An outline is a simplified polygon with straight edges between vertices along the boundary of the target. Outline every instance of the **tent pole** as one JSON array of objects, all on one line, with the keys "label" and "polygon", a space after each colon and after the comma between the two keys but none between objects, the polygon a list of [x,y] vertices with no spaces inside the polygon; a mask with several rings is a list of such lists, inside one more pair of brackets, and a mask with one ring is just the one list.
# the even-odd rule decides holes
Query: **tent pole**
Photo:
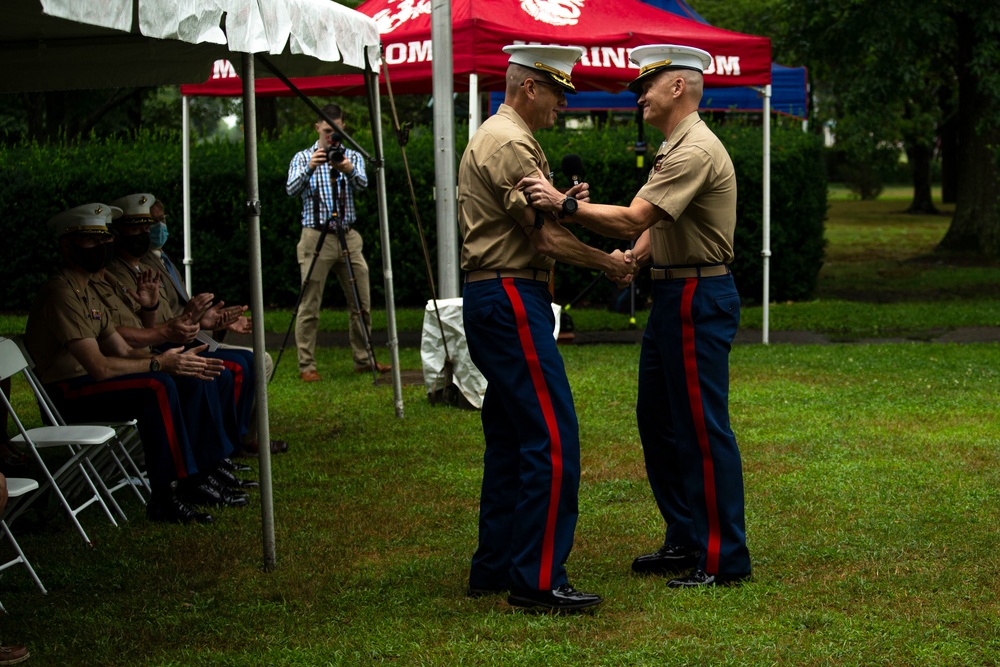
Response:
[{"label": "tent pole", "polygon": [[480,124],[481,111],[480,108],[480,98],[478,88],[478,75],[475,73],[470,73],[469,78],[469,116],[468,137],[470,142]]},{"label": "tent pole", "polygon": [[185,276],[185,284],[190,292],[193,286],[192,277],[192,265],[193,261],[192,254],[190,200],[190,98],[182,95],[182,199],[183,221],[184,256],[183,260]]},{"label": "tent pole", "polygon": [[404,418],[399,351],[395,312],[393,277],[391,258],[391,239],[388,223],[387,196],[381,122],[380,100],[377,68],[372,70],[370,63],[364,75],[372,131],[378,209],[383,268],[383,275],[386,303],[388,342],[392,367],[393,393],[396,418]]},{"label": "tent pole", "polygon": [[457,210],[454,123],[452,25],[451,0],[432,0],[431,26],[433,59],[432,69],[433,115],[436,213],[437,217],[438,275],[439,298],[453,298],[461,296],[459,287]]},{"label": "tent pole", "polygon": [[[265,365],[265,345],[263,320],[262,263],[260,228],[260,215],[261,209],[258,180],[254,58],[253,54],[242,54],[242,67],[246,192],[246,213],[251,289],[251,311],[259,321],[253,328],[254,375],[258,378],[266,378]],[[276,564],[276,553],[271,472],[270,445],[268,410],[267,381],[257,381],[255,385],[255,401],[258,436],[259,477],[262,520],[264,571],[272,571]]]},{"label": "tent pole", "polygon": [[770,268],[769,264],[771,255],[770,240],[770,143],[771,117],[770,111],[771,91],[771,84],[764,86],[763,103],[763,178],[762,182],[763,198],[762,232],[763,284],[762,315],[762,343],[766,345],[769,341],[769,290]]}]

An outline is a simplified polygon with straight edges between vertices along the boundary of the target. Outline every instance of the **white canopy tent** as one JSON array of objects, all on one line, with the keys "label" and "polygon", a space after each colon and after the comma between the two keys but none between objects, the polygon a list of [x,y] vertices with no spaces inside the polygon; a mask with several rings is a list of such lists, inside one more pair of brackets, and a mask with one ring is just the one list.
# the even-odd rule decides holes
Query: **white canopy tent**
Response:
[{"label": "white canopy tent", "polygon": [[[328,0],[64,0],[7,0],[4,4],[5,21],[0,26],[0,44],[5,66],[0,79],[0,92],[36,91],[198,83],[207,79],[214,61],[241,53],[245,123],[246,193],[252,312],[263,313],[260,240],[260,202],[258,197],[253,54],[268,54],[268,61],[288,76],[313,76],[362,71],[366,75],[375,146],[376,178],[385,273],[390,347],[393,357],[396,416],[403,416],[392,288],[385,184],[377,92],[380,37],[373,19]],[[276,564],[270,460],[267,383],[262,381],[256,388],[265,569]],[[264,379],[264,330],[258,326],[254,331],[255,373]]]}]

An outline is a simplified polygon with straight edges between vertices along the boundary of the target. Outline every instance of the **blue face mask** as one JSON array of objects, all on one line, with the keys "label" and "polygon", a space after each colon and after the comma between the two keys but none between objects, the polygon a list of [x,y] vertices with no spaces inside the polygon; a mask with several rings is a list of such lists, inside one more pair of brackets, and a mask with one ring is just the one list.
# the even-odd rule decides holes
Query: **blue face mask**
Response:
[{"label": "blue face mask", "polygon": [[154,249],[162,248],[169,236],[169,231],[165,223],[159,222],[161,223],[153,223],[150,227],[150,246]]}]

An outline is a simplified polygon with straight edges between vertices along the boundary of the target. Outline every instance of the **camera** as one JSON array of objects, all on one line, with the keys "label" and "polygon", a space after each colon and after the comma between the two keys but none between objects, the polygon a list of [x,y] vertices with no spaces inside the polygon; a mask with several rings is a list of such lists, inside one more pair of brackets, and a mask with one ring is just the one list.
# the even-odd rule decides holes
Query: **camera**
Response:
[{"label": "camera", "polygon": [[341,135],[338,133],[334,133],[331,137],[331,146],[326,149],[326,158],[328,163],[333,164],[339,164],[345,160],[345,150],[341,142]]}]

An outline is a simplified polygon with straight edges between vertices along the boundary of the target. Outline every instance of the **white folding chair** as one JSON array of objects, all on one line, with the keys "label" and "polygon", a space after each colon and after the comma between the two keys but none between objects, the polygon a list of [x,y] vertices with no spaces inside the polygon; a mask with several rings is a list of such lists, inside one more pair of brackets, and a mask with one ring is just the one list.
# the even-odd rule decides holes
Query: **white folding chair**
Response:
[{"label": "white folding chair", "polygon": [[[127,516],[113,495],[124,488],[130,488],[141,505],[145,505],[147,501],[140,488],[144,490],[147,496],[152,492],[149,482],[140,462],[143,456],[141,439],[139,435],[136,418],[127,421],[91,423],[86,425],[106,426],[115,430],[115,438],[103,448],[85,458],[84,463],[111,505],[122,520],[127,521]],[[24,372],[26,378],[36,398],[44,420],[49,424],[68,425],[62,416],[41,382],[34,373],[35,365],[20,336],[11,337],[17,344],[28,365]],[[81,485],[86,483],[79,477],[76,484],[70,487],[67,496],[71,498]]]},{"label": "white folding chair", "polygon": [[[134,458],[141,455],[141,443],[136,419],[130,421],[109,423],[105,422],[88,424],[110,427],[115,431],[115,438],[101,450],[88,457],[84,461],[114,509],[122,519],[127,521],[127,517],[114,497],[114,493],[124,488],[130,488],[143,506],[147,500],[140,491],[141,486],[149,495],[150,489],[148,479]],[[38,402],[43,417],[49,424],[68,425],[34,371],[35,364],[20,337],[14,337],[16,342],[27,364],[24,374]]]},{"label": "white folding chair", "polygon": [[[8,517],[10,524],[47,490],[51,489],[69,515],[70,519],[89,547],[92,543],[76,516],[93,503],[101,507],[111,523],[117,527],[117,522],[102,497],[85,465],[88,456],[115,438],[115,430],[106,426],[81,425],[77,426],[57,425],[26,429],[6,396],[0,391],[0,396],[20,434],[11,438],[11,442],[25,445],[34,457],[45,479],[39,484],[39,488],[13,511]],[[6,379],[21,372],[34,394],[34,386],[27,372],[27,361],[14,340],[0,338],[0,379]],[[52,450],[65,447],[70,457],[53,472],[40,450]],[[84,490],[79,495],[82,500],[78,505],[71,504],[63,490],[72,486],[76,480],[82,481]]]},{"label": "white folding chair", "polygon": [[[9,501],[4,513],[4,518],[0,519],[0,528],[11,544],[16,554],[16,557],[0,565],[0,572],[17,564],[23,564],[39,589],[45,595],[47,591],[10,530],[6,520],[6,515],[10,513],[13,506],[17,504],[16,499],[31,491],[38,489],[39,485],[36,480],[24,478],[7,478],[7,486]],[[0,611],[6,612],[4,606],[0,602]]]}]

